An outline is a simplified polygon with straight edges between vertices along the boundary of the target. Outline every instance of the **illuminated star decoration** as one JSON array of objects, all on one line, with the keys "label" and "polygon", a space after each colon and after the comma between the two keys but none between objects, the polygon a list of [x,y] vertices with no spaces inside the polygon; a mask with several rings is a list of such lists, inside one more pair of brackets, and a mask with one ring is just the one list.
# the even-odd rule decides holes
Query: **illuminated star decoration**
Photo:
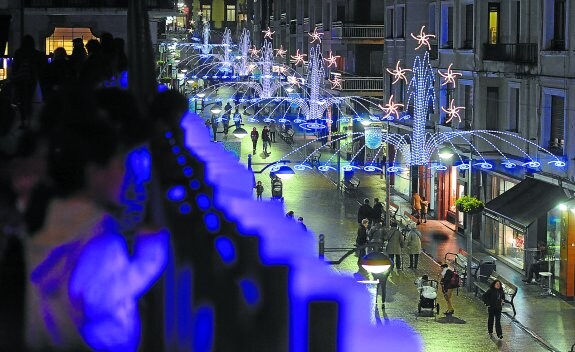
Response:
[{"label": "illuminated star decoration", "polygon": [[299,49],[296,50],[296,55],[292,56],[291,55],[292,60],[289,60],[296,65],[297,65],[300,63],[305,64],[305,62],[304,57],[308,55],[306,54],[300,54]]},{"label": "illuminated star decoration", "polygon": [[332,55],[332,51],[330,51],[328,57],[323,59],[328,63],[328,67],[329,69],[332,65],[336,67],[334,68],[337,68],[337,64],[336,60],[341,56],[334,56]]},{"label": "illuminated star decoration", "polygon": [[424,30],[425,26],[423,26],[420,31],[419,35],[415,36],[412,32],[411,34],[412,38],[414,38],[418,43],[419,45],[414,49],[416,50],[425,45],[428,47],[428,50],[432,50],[431,49],[429,41],[429,38],[435,38],[436,36],[432,34],[425,34]]},{"label": "illuminated star decoration", "polygon": [[284,58],[287,52],[288,51],[283,49],[283,45],[280,45],[280,48],[274,49],[276,51],[276,55],[274,56],[279,57],[277,56]]},{"label": "illuminated star decoration", "polygon": [[439,75],[443,77],[445,80],[441,85],[441,86],[445,85],[449,83],[453,83],[454,88],[456,84],[455,80],[457,76],[462,76],[462,74],[461,73],[453,72],[451,68],[453,64],[450,64],[447,69],[446,73],[442,73],[442,72],[438,70]]},{"label": "illuminated star decoration", "polygon": [[253,72],[257,66],[256,64],[249,64],[248,66],[248,70],[251,72]]},{"label": "illuminated star decoration", "polygon": [[331,89],[333,90],[336,89],[343,89],[342,86],[343,80],[340,78],[336,76],[333,80],[330,79],[328,80],[332,85]]},{"label": "illuminated star decoration", "polygon": [[287,68],[284,66],[279,66],[278,68],[278,72],[282,74],[285,74],[287,72]]},{"label": "illuminated star decoration", "polygon": [[276,31],[271,31],[270,27],[268,27],[267,30],[261,32],[264,33],[264,39],[268,38],[268,39],[272,40],[273,39],[272,36],[275,32]]},{"label": "illuminated star decoration", "polygon": [[454,117],[457,117],[458,121],[461,122],[461,118],[459,114],[460,109],[465,109],[465,107],[458,107],[454,106],[454,99],[451,99],[449,108],[447,109],[446,109],[442,107],[441,108],[444,112],[448,114],[449,118],[449,119],[444,122],[448,123],[453,120]]},{"label": "illuminated star decoration", "polygon": [[324,33],[317,32],[317,27],[315,27],[313,32],[307,34],[312,38],[310,39],[312,39],[310,43],[314,43],[316,40],[320,42],[318,43],[321,43],[321,36],[325,35],[324,34]]},{"label": "illuminated star decoration", "polygon": [[378,104],[378,106],[387,114],[383,117],[386,118],[394,114],[399,121],[399,117],[400,111],[399,113],[399,108],[404,106],[403,104],[395,103],[393,101],[393,95],[391,95],[388,102],[384,107]]},{"label": "illuminated star decoration", "polygon": [[289,84],[294,85],[298,86],[296,87],[301,87],[300,84],[300,79],[294,75],[290,76],[287,76],[287,80]]},{"label": "illuminated star decoration", "polygon": [[257,49],[255,45],[253,45],[253,47],[249,49],[250,56],[253,57],[258,57],[260,52],[261,52],[261,49]]},{"label": "illuminated star decoration", "polygon": [[397,61],[396,65],[395,70],[391,70],[387,69],[385,70],[389,73],[394,77],[394,81],[391,83],[394,84],[397,82],[402,79],[407,83],[407,79],[405,75],[405,72],[409,72],[413,70],[409,69],[404,69],[400,68],[400,61]]}]

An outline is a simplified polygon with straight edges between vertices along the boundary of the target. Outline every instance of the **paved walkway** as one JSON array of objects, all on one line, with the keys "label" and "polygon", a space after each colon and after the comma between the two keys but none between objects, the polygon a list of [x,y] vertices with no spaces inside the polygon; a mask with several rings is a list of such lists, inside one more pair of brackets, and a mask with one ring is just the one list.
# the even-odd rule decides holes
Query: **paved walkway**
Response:
[{"label": "paved walkway", "polygon": [[[386,310],[383,316],[383,323],[387,322],[386,318],[400,318],[408,322],[421,333],[426,345],[426,351],[442,351],[446,350],[465,351],[569,351],[575,340],[575,307],[558,297],[540,297],[540,288],[534,285],[526,285],[521,281],[522,275],[499,260],[496,270],[520,288],[515,301],[517,316],[512,320],[509,307],[504,309],[503,328],[505,337],[502,341],[490,339],[486,330],[487,312],[481,301],[462,289],[455,299],[456,314],[450,319],[441,314],[434,317],[422,317],[417,314],[418,295],[413,283],[416,277],[427,274],[434,278],[440,270],[437,261],[442,261],[446,252],[456,252],[460,248],[466,248],[466,240],[442,222],[432,220],[418,227],[423,235],[423,248],[428,255],[422,255],[420,267],[417,271],[401,271],[392,273],[388,286]],[[322,233],[326,235],[326,247],[353,247],[357,227],[357,209],[364,197],[385,199],[384,181],[378,174],[356,173],[361,180],[359,190],[353,194],[338,192],[334,183],[337,178],[336,172],[321,173],[316,170],[307,170],[284,182],[285,211],[293,210],[297,216],[303,216],[308,227],[317,234]],[[261,143],[253,160],[253,170],[258,171],[268,163],[285,158],[298,162],[303,160],[315,148],[311,145],[294,152],[304,142],[302,134],[295,134],[296,143],[291,148],[277,136],[277,143],[272,144],[270,156],[261,153]],[[356,258],[352,256],[333,269],[344,275],[352,275],[357,271]],[[251,153],[251,142],[247,136],[241,143],[240,161],[247,164],[247,154]],[[265,187],[264,199],[269,199],[271,186],[268,172],[256,174],[256,179],[262,181]],[[400,213],[411,208],[409,203],[394,194],[392,201],[401,206]],[[322,160],[331,156],[329,150],[324,149]],[[441,296],[439,301],[443,312],[445,304]],[[252,125],[246,123],[246,130],[251,130]],[[255,125],[261,131],[263,124]],[[306,135],[306,143],[311,138]]]}]

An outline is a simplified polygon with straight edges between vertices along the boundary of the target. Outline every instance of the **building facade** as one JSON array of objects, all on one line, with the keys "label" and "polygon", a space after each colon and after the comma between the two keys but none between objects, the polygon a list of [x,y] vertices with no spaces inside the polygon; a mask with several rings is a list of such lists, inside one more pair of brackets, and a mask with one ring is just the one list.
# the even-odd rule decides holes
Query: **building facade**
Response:
[{"label": "building facade", "polygon": [[[490,170],[474,168],[471,176],[452,167],[439,176],[401,174],[400,188],[402,192],[418,190],[433,200],[431,206],[437,219],[447,219],[463,227],[463,216],[455,209],[455,199],[470,192],[487,203],[483,218],[474,225],[473,238],[487,250],[519,269],[526,270],[533,259],[531,250],[540,241],[547,242],[549,270],[554,274],[554,289],[565,297],[573,297],[575,280],[575,234],[572,230],[575,220],[572,202],[575,178],[574,99],[574,75],[572,43],[568,40],[574,34],[575,28],[568,19],[575,16],[575,8],[565,0],[523,1],[385,1],[386,35],[383,64],[391,68],[399,60],[409,67],[413,59],[407,33],[419,33],[421,27],[425,25],[425,32],[436,36],[429,51],[432,67],[445,71],[451,63],[452,69],[461,73],[456,86],[436,84],[435,108],[430,114],[430,131],[475,130],[490,130],[501,131],[524,138],[515,148],[504,142],[487,144],[477,137],[472,142],[483,155],[494,155],[497,148],[518,165],[524,164],[529,156],[542,164],[535,168],[518,168],[494,167]],[[455,105],[465,107],[460,120],[448,124],[441,107],[447,107],[451,99],[455,99]],[[383,94],[404,98],[401,87],[390,86],[391,77],[387,74],[384,84],[389,90]],[[549,164],[550,159],[537,145],[549,151],[567,164],[560,169]],[[470,149],[460,145],[461,153],[478,157]],[[540,198],[532,199],[533,194],[539,194]],[[397,125],[396,130],[409,127]]]}]

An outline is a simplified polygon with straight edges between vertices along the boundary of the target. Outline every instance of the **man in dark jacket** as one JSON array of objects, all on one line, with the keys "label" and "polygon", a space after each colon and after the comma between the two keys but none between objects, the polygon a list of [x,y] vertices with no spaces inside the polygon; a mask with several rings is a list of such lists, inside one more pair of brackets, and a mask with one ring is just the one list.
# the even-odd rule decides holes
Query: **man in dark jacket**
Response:
[{"label": "man in dark jacket", "polygon": [[[367,229],[369,224],[369,220],[367,218],[363,219],[357,231],[356,244],[357,247],[363,246],[363,245],[367,244],[368,235],[367,234]],[[357,254],[360,261],[362,257],[366,255],[366,248],[361,248],[363,249],[358,249]]]},{"label": "man in dark jacket", "polygon": [[364,204],[361,205],[358,211],[358,223],[361,224],[363,219],[371,219],[372,217],[373,210],[369,203],[371,202],[367,198],[364,200]]},{"label": "man in dark jacket", "polygon": [[374,198],[374,202],[372,218],[372,223],[377,223],[382,217],[383,210],[383,206],[381,202],[380,202],[378,198]]}]

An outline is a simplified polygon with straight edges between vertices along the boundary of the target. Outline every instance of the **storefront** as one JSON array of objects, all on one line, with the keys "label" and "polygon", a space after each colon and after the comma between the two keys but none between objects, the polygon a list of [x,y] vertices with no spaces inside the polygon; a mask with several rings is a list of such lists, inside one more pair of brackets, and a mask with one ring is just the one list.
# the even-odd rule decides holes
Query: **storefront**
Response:
[{"label": "storefront", "polygon": [[465,194],[465,183],[460,177],[458,168],[450,165],[446,171],[437,173],[435,179],[435,193],[434,197],[436,200],[435,216],[440,220],[447,220],[453,224],[461,223],[463,227],[463,214],[459,215],[456,209],[455,203],[458,198]]},{"label": "storefront", "polygon": [[541,270],[551,272],[551,283],[552,289],[566,299],[573,299],[575,295],[575,203],[561,187],[532,178],[527,178],[513,186],[515,182],[506,178],[498,178],[492,177],[490,184],[493,195],[500,194],[486,203],[483,219],[483,229],[480,241],[483,247],[498,257],[498,259],[520,270],[527,270],[534,259],[538,241],[545,242],[547,248]]}]

